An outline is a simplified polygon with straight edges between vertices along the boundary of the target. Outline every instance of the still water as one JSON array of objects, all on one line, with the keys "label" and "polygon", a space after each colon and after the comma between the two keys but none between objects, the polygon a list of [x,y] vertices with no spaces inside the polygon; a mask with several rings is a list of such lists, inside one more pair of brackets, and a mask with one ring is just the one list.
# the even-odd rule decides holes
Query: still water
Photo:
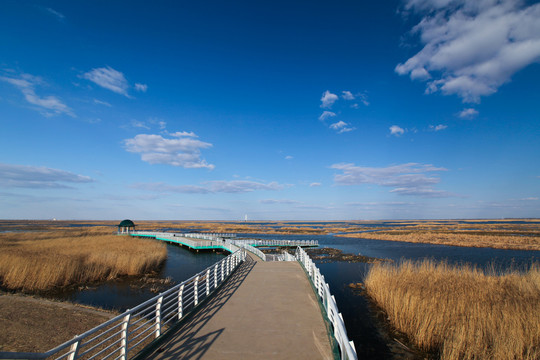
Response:
[{"label": "still water", "polygon": [[[496,269],[522,268],[534,261],[540,260],[540,251],[525,251],[459,247],[451,246],[397,242],[356,238],[346,238],[329,235],[293,235],[237,234],[239,238],[305,240],[318,240],[321,247],[333,247],[348,253],[361,254],[366,256],[390,259],[396,261],[403,259],[419,260],[426,258],[437,260],[445,260],[450,263],[468,263],[482,267],[490,267],[494,265]],[[349,338],[354,341],[359,357],[369,359],[388,359],[392,356],[378,329],[374,313],[365,298],[354,294],[347,284],[361,282],[370,265],[362,263],[348,263],[342,262],[326,263],[316,262],[329,285],[345,320]],[[80,303],[123,311],[132,307],[156,295],[145,288],[133,286],[133,280],[121,280],[100,285],[89,289],[75,290],[61,294],[57,297]],[[168,245],[168,258],[164,267],[158,277],[165,278],[170,277],[178,284],[223,258],[224,254],[205,252],[196,253],[174,245]]]},{"label": "still water", "polygon": [[[58,294],[54,297],[74,302],[99,307],[106,309],[113,309],[122,312],[139,304],[157,295],[150,291],[148,287],[141,287],[132,279],[117,280],[119,281],[108,282],[100,285],[79,290],[73,290]],[[189,278],[225,257],[223,253],[207,252],[201,252],[197,253],[175,245],[167,245],[168,256],[164,266],[158,275],[161,279],[171,278],[175,283],[179,283]]]}]

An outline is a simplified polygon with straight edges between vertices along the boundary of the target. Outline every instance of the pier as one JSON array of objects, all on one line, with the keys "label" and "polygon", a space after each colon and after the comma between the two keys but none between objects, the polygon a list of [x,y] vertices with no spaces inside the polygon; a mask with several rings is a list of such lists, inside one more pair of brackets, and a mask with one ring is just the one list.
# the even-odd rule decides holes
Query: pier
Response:
[{"label": "pier", "polygon": [[[195,250],[206,249],[222,249],[228,251],[230,255],[192,277],[153,298],[82,334],[44,353],[14,353],[0,352],[0,359],[110,359],[114,360],[141,359],[260,359],[357,359],[356,349],[348,338],[343,319],[320,271],[299,244],[292,245],[293,241],[287,241],[288,245],[262,243],[249,245],[251,240],[237,240],[204,234],[205,238],[195,236],[187,237],[181,234],[134,231],[128,235],[147,237],[182,245]],[[265,261],[267,257],[254,246],[296,246],[295,255],[285,254],[276,261]],[[308,242],[303,246],[316,246]]]}]

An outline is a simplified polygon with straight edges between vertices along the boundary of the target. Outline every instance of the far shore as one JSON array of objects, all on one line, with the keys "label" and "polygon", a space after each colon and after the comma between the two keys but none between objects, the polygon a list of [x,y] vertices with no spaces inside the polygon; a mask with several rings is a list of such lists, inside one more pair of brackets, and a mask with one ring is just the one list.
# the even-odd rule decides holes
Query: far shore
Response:
[{"label": "far shore", "polygon": [[[519,250],[540,250],[540,219],[461,219],[459,220],[392,220],[370,221],[239,221],[174,221],[136,220],[137,230],[156,230],[186,232],[200,232],[287,235],[333,235],[341,237],[358,238],[405,242],[437,244],[466,247],[482,247]],[[42,220],[0,220],[0,231],[36,231],[80,227],[107,226],[114,232],[119,221],[74,221],[64,220],[60,221]]]}]

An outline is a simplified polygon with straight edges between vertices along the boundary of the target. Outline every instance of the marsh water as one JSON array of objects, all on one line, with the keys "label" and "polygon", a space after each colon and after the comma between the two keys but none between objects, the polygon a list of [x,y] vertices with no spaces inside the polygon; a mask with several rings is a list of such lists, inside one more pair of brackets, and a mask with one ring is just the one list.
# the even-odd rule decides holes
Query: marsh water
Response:
[{"label": "marsh water", "polygon": [[[426,258],[446,261],[453,264],[468,263],[481,267],[495,268],[499,270],[524,268],[533,261],[540,261],[540,251],[523,251],[449,246],[339,237],[331,235],[291,235],[238,234],[238,238],[305,240],[318,240],[321,247],[332,247],[347,253],[361,254],[365,256],[389,259],[399,262],[403,259],[418,260]],[[317,265],[325,277],[344,317],[349,337],[354,341],[360,358],[377,359],[385,359],[393,357],[387,342],[381,334],[381,327],[372,308],[364,297],[355,293],[347,284],[362,282],[369,265],[364,263],[326,262],[317,261]],[[55,296],[80,303],[123,311],[136,305],[156,295],[146,287],[140,287],[131,279],[126,279],[88,288],[74,289]],[[177,283],[185,280],[224,257],[226,255],[212,252],[195,252],[173,245],[168,245],[168,257],[163,269],[157,276],[161,278],[169,277]]]}]

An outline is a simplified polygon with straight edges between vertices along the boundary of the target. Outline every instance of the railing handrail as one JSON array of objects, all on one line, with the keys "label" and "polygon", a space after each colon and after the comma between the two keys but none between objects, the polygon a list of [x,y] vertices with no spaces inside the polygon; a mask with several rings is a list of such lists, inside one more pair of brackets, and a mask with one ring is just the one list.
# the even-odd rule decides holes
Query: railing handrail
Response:
[{"label": "railing handrail", "polygon": [[[122,341],[118,341],[112,344],[117,345],[111,354],[120,351],[122,355],[117,359],[127,359],[130,344],[129,335],[135,334],[135,330],[129,334],[127,330],[130,319],[137,317],[132,315],[142,316],[144,320],[149,315],[145,312],[155,310],[156,315],[147,322],[151,325],[143,333],[155,326],[156,329],[144,338],[139,343],[155,333],[156,338],[161,335],[161,323],[169,316],[168,322],[175,318],[182,319],[185,315],[182,299],[184,290],[191,303],[186,305],[190,312],[197,307],[199,300],[207,297],[214,292],[217,287],[227,280],[234,269],[245,260],[246,255],[245,250],[229,243],[228,245],[233,252],[228,256],[189,278],[154,297],[95,327],[48,351],[41,353],[0,352],[0,359],[43,359],[54,355],[69,347],[69,352],[61,355],[56,359],[68,358],[68,360],[78,360],[78,351],[83,341],[87,340],[83,345],[87,345],[107,333],[110,329],[88,340],[90,336],[114,324],[113,328],[121,326],[127,317],[126,330],[122,330]],[[177,293],[179,303],[178,307],[173,307],[161,314],[161,306],[163,299]],[[201,293],[199,280],[205,281],[206,291]],[[112,336],[108,334],[108,338],[93,346],[91,350],[105,343]],[[169,317],[176,313],[177,317]],[[210,292],[210,283],[213,288]],[[147,325],[143,324],[140,328]]]},{"label": "railing handrail", "polygon": [[327,318],[333,325],[334,336],[338,343],[340,349],[341,359],[357,359],[357,353],[353,341],[349,341],[342,315],[338,310],[337,304],[334,297],[330,292],[329,286],[325,281],[324,277],[309,256],[301,247],[297,247],[295,257],[303,266],[317,291],[317,294],[321,301],[325,309]]}]

